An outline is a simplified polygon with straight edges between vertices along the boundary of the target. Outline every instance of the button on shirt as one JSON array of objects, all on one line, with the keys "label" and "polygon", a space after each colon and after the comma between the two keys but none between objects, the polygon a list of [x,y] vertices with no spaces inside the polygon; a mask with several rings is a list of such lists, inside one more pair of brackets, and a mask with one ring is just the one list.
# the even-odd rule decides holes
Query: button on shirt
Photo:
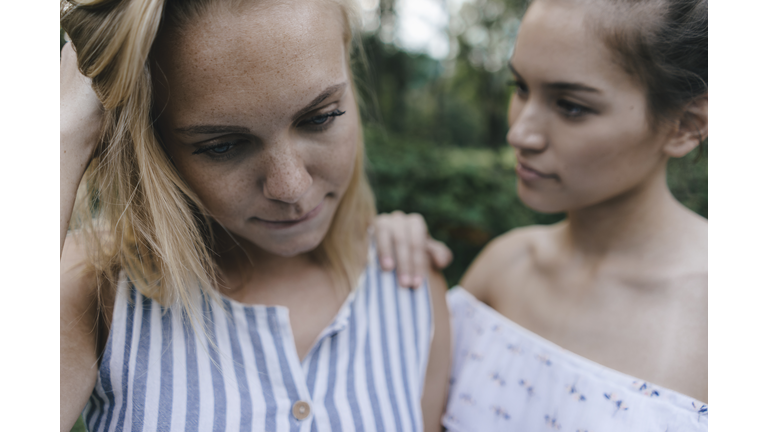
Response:
[{"label": "button on shirt", "polygon": [[209,329],[210,341],[201,330],[196,333],[178,310],[166,309],[138,292],[129,281],[123,280],[119,285],[108,342],[103,356],[96,385],[82,415],[90,431],[138,430],[157,431],[416,431],[423,429],[420,404],[432,333],[432,315],[428,289],[406,290],[396,286],[393,273],[379,270],[375,253],[371,251],[368,265],[357,287],[349,296],[332,323],[324,329],[303,361],[297,356],[287,309],[279,306],[246,305],[221,297],[221,302],[198,300]]}]

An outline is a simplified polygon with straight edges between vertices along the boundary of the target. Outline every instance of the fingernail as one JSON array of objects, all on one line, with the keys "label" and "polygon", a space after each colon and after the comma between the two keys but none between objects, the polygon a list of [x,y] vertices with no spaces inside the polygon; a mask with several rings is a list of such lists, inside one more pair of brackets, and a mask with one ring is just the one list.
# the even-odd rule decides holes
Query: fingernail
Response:
[{"label": "fingernail", "polygon": [[416,276],[414,279],[414,287],[420,287],[422,284],[423,280],[421,276]]},{"label": "fingernail", "polygon": [[390,270],[394,265],[393,259],[388,257],[386,257],[382,259],[382,268],[388,270]]},{"label": "fingernail", "polygon": [[408,275],[401,275],[399,278],[400,286],[405,287],[409,286],[411,283],[412,278]]}]

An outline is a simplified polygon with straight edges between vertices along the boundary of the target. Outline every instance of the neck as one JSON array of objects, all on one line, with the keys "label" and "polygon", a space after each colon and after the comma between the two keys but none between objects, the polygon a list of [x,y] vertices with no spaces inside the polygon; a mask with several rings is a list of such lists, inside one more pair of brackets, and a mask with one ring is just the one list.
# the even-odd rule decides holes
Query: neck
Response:
[{"label": "neck", "polygon": [[287,274],[297,274],[303,269],[317,265],[310,252],[288,257],[272,254],[247,241],[228,232],[215,224],[214,229],[216,258],[223,284],[230,289],[235,289],[250,282],[257,274],[259,280],[266,281],[275,277],[279,278]]},{"label": "neck", "polygon": [[656,250],[657,242],[662,242],[676,228],[674,223],[684,210],[671,194],[666,183],[666,166],[656,174],[635,188],[621,195],[595,205],[568,212],[568,218],[565,227],[566,242],[578,253],[598,258],[616,254],[636,254]]}]

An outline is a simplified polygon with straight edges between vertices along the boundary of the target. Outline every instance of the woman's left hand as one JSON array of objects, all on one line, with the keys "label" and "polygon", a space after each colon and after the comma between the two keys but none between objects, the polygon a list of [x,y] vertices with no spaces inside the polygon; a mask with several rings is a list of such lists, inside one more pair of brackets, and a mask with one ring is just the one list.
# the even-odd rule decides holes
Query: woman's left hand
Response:
[{"label": "woman's left hand", "polygon": [[396,211],[389,214],[384,213],[377,216],[375,220],[375,236],[381,268],[386,271],[396,270],[399,285],[403,287],[417,288],[422,285],[424,279],[429,273],[429,264],[439,270],[447,267],[453,259],[452,253],[445,244],[430,237],[426,224],[422,216],[417,213],[406,214],[400,211]]}]

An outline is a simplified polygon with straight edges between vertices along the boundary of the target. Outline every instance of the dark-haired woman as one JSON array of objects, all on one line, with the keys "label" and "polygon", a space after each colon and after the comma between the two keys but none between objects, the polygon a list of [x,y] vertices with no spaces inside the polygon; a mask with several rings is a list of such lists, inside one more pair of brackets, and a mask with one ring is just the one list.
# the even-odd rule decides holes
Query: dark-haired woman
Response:
[{"label": "dark-haired woman", "polygon": [[[508,142],[516,150],[519,196],[525,204],[540,212],[567,212],[567,219],[559,224],[516,229],[494,240],[475,260],[458,287],[448,293],[454,336],[452,387],[443,424],[451,431],[561,430],[566,431],[690,431],[707,430],[707,221],[679,204],[671,195],[666,182],[667,160],[693,152],[707,136],[707,2],[698,0],[621,1],[536,0],[524,16],[509,67],[518,86],[510,104]],[[379,223],[379,242],[388,250],[386,238],[407,224]],[[380,252],[383,261],[392,255]]]}]

